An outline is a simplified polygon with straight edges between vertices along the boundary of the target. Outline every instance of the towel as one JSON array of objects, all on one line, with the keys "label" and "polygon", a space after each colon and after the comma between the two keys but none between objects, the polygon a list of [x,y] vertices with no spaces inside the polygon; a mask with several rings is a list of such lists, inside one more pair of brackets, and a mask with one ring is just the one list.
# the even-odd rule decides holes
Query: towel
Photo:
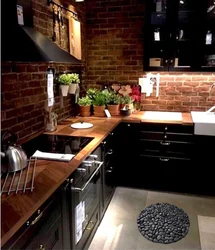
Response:
[{"label": "towel", "polygon": [[52,153],[42,152],[38,150],[32,155],[32,158],[37,158],[42,159],[53,160],[64,161],[68,162],[76,155],[70,154],[66,154]]}]

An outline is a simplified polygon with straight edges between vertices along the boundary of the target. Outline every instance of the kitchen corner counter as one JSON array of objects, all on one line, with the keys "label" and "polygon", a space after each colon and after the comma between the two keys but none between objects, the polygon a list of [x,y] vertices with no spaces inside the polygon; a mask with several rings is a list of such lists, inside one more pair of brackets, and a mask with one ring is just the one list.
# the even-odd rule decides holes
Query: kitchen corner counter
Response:
[{"label": "kitchen corner counter", "polygon": [[[144,111],[135,112],[127,117],[120,117],[120,116],[108,118],[92,117],[83,118],[79,117],[75,118],[69,118],[59,123],[56,131],[47,134],[82,136],[91,137],[95,138],[84,148],[68,163],[56,161],[41,160],[37,160],[36,172],[34,182],[34,188],[33,192],[28,191],[25,193],[6,195],[8,194],[2,194],[1,201],[1,214],[3,215],[1,218],[1,246],[3,246],[14,234],[37,210],[60,186],[74,171],[81,163],[105,138],[120,122],[132,122],[137,123],[144,122],[142,119]],[[79,121],[89,122],[95,125],[91,128],[85,129],[75,129],[71,128],[71,124]],[[182,124],[193,124],[191,116],[189,113],[182,113]],[[173,121],[165,121],[166,123],[171,122]],[[159,121],[150,121],[154,123]]]}]

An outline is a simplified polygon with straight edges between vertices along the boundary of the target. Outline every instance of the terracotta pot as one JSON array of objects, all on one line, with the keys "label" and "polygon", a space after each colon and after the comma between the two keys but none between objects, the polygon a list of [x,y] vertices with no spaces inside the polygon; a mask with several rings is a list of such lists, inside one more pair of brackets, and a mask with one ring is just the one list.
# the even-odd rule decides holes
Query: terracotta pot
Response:
[{"label": "terracotta pot", "polygon": [[120,105],[119,104],[115,105],[117,104],[113,105],[108,104],[107,107],[110,113],[110,114],[114,116],[115,115],[119,115],[119,109],[120,111],[119,107]]},{"label": "terracotta pot", "polygon": [[91,106],[90,105],[88,106],[79,106],[80,116],[84,117],[92,115],[91,114]]},{"label": "terracotta pot", "polygon": [[105,106],[93,106],[94,114],[94,116],[105,117],[106,115],[104,109],[105,111]]}]

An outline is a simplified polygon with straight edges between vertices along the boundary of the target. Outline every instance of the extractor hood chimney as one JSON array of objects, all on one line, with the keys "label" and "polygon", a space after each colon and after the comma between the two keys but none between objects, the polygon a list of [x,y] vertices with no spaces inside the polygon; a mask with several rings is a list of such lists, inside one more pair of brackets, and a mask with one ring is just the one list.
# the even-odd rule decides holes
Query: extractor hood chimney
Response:
[{"label": "extractor hood chimney", "polygon": [[[32,62],[64,62],[74,64],[81,64],[82,62],[67,52],[62,49],[55,43],[45,36],[33,28],[33,20],[31,4],[31,0],[3,0],[1,9],[2,15],[2,39],[1,52],[2,56],[1,60],[4,61]],[[17,4],[23,6],[24,25],[19,25],[17,17]]]}]

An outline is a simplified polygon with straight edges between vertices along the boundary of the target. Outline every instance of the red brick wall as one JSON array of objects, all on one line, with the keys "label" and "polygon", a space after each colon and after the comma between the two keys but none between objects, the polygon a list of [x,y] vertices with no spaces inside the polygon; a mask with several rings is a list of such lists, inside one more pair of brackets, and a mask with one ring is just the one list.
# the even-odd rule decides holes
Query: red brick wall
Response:
[{"label": "red brick wall", "polygon": [[[77,72],[81,72],[81,78],[84,83],[84,68],[80,68],[76,66],[69,64],[56,63],[52,64],[48,63],[30,63],[2,62],[1,69],[1,129],[3,133],[7,128],[13,133],[17,134],[19,140],[26,139],[35,133],[44,130],[44,108],[47,97],[47,86],[46,73],[47,67],[51,66],[55,68],[57,73],[67,70]],[[34,17],[34,28],[38,30],[45,35],[50,38],[52,37],[52,29],[53,25],[51,8],[48,8],[47,4],[47,0],[32,0]],[[75,111],[74,96],[68,95],[68,97],[60,97],[60,93],[57,85],[55,82],[54,89],[55,101],[53,111],[58,114],[58,120],[62,120],[69,116],[73,115]],[[64,17],[65,28],[60,38],[57,26],[57,39],[56,43],[62,48],[69,52],[68,29],[68,23],[66,18]],[[84,28],[83,23],[85,23],[85,12],[83,4],[75,4],[73,0],[61,2],[67,8],[69,3],[75,6],[77,12],[81,15],[82,36],[84,36]],[[84,62],[85,59],[85,54],[84,37],[83,38],[83,49],[82,53]]]},{"label": "red brick wall", "polygon": [[[47,87],[46,70],[48,66],[54,67],[59,72],[67,70],[74,70],[74,67],[67,64],[54,64],[38,63],[30,64],[18,63],[14,64],[10,63],[2,63],[2,74],[1,101],[2,99],[1,108],[1,127],[2,131],[8,129],[12,132],[17,134],[18,139],[22,139],[44,129],[44,109],[47,98]],[[55,101],[53,111],[58,114],[58,120],[61,120],[73,114],[75,110],[74,99],[69,93],[67,97],[61,97],[58,84],[55,81],[54,90]]]},{"label": "red brick wall", "polygon": [[155,95],[156,87],[154,86],[153,94],[149,97],[146,97],[143,93],[141,102],[142,110],[182,111],[204,111],[215,105],[215,88],[214,88],[209,98],[209,92],[213,83],[215,82],[215,74],[211,73],[185,73],[172,73],[171,74],[165,73],[160,73],[160,82],[159,95],[157,98]]},{"label": "red brick wall", "polygon": [[[143,57],[144,51],[143,40],[144,36],[143,32],[144,18],[144,1],[136,0],[106,1],[102,0],[92,0],[87,2],[87,55],[87,81],[85,87],[94,86],[98,86],[98,84],[116,83],[127,84],[138,84],[138,78],[143,77],[145,73],[143,69]],[[200,110],[205,110],[215,104],[215,89],[213,92],[213,97],[208,99],[210,86],[215,82],[215,74],[211,73],[206,74],[192,73],[181,73],[171,74],[161,73],[160,94],[158,98],[154,97],[155,91],[151,97],[146,97],[143,93],[142,100],[142,109],[145,110],[181,111]]]}]

